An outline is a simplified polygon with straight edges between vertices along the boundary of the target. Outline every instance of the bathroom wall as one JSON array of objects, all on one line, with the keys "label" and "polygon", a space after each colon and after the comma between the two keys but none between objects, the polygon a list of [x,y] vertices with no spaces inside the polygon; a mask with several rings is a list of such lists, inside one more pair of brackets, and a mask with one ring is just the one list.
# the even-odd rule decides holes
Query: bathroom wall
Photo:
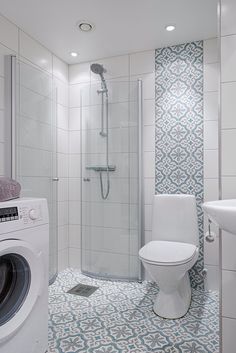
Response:
[{"label": "bathroom wall", "polygon": [[192,286],[196,288],[202,288],[203,284],[202,271],[204,266],[203,259],[203,212],[201,206],[203,199],[203,85],[203,41],[198,41],[165,48],[157,49],[155,57],[156,69],[155,91],[156,93],[156,158],[155,162],[156,168],[156,178],[155,189],[156,193],[187,193],[194,194],[197,202],[199,233],[199,255],[198,260],[194,267],[190,270],[190,274]]},{"label": "bathroom wall", "polygon": [[[222,199],[232,198],[236,198],[236,159],[235,155],[236,147],[236,74],[236,24],[235,20],[236,16],[236,3],[232,0],[221,0],[221,92],[221,179]],[[236,294],[236,258],[235,254],[236,244],[236,236],[222,231],[222,314],[223,336],[223,353],[232,353],[235,349],[236,315],[236,306],[235,302]]]},{"label": "bathroom wall", "polygon": [[[218,246],[219,240],[217,227],[212,226],[212,230],[215,234],[214,242],[210,243],[203,239],[203,233],[207,231],[207,219],[203,228],[203,214],[200,206],[203,200],[208,201],[218,199],[218,116],[217,112],[218,88],[217,84],[218,74],[217,39],[210,39],[203,42],[195,42],[156,50],[156,191],[161,193],[188,192],[196,195],[198,206],[200,241],[200,253],[198,262],[191,272],[192,285],[199,288],[203,287],[203,266],[208,270],[205,279],[205,285],[206,289],[218,290],[219,286],[219,261]],[[177,84],[180,76],[182,84]]]},{"label": "bathroom wall", "polygon": [[[43,78],[46,76],[53,80],[54,90],[57,88],[57,99],[55,93],[52,98],[57,120],[55,130],[58,143],[58,175],[60,178],[58,190],[58,211],[59,257],[59,269],[67,267],[68,263],[68,65],[63,62],[47,49],[4,17],[0,15],[0,175],[4,175],[5,171],[5,158],[9,158],[5,145],[6,138],[4,125],[4,106],[5,102],[4,89],[5,82],[4,61],[4,55],[14,54],[23,62],[25,62],[27,67],[32,68],[31,75],[41,70],[41,82],[39,76],[38,87],[32,87],[28,92],[31,98],[21,96],[21,113],[23,107],[28,120],[26,125],[20,125],[25,129],[35,123],[35,116],[44,112],[43,118],[47,120],[46,114],[52,114],[46,107],[46,101],[43,97]],[[27,148],[29,154],[27,164],[35,162],[35,152],[39,158],[36,162],[42,169],[45,161],[42,157],[42,152],[45,146],[41,145],[35,145],[35,141],[28,135]],[[36,181],[38,192],[35,196],[44,195],[45,193],[44,183],[38,181],[43,180],[41,173],[34,175],[34,178],[30,178],[31,182]],[[33,95],[35,100],[30,101]],[[30,82],[34,85],[34,79]],[[34,148],[33,156],[31,149]],[[39,189],[41,184],[43,189]],[[24,136],[27,137],[27,131]],[[29,188],[29,181],[27,185]]]}]

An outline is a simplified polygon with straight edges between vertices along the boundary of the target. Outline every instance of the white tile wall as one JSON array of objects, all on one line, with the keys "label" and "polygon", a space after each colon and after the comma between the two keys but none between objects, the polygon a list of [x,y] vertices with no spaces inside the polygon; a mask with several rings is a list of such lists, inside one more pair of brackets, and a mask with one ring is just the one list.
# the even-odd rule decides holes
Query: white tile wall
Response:
[{"label": "white tile wall", "polygon": [[223,352],[221,353],[232,353],[234,349],[235,345],[235,340],[236,324],[236,320],[234,319],[227,318],[223,318],[222,327],[222,332],[223,340],[222,338]]},{"label": "white tile wall", "polygon": [[[51,163],[51,156],[49,150],[52,150],[50,124],[52,123],[57,132],[58,138],[58,172],[59,176],[63,177],[58,184],[58,205],[59,215],[63,215],[58,226],[59,253],[59,268],[62,269],[68,266],[68,161],[68,65],[55,56],[47,49],[31,37],[16,26],[0,15],[0,83],[1,87],[0,92],[0,176],[5,174],[4,166],[5,152],[4,145],[5,136],[4,125],[4,104],[5,100],[4,93],[4,55],[18,54],[21,60],[21,80],[24,80],[24,88],[21,86],[20,105],[22,115],[20,124],[21,132],[21,162],[25,172],[21,180],[24,194],[28,196],[41,197],[47,197],[50,193],[49,187],[50,183],[51,171],[48,167]],[[51,108],[52,90],[51,77],[58,88],[57,123],[52,121]],[[37,186],[35,186],[35,180],[34,176],[37,176]],[[37,131],[36,135],[31,133]],[[39,157],[35,159],[35,154]]]},{"label": "white tile wall", "polygon": [[[222,162],[221,174],[222,178],[222,198],[236,198],[236,165],[235,161],[236,139],[235,107],[236,77],[236,69],[235,65],[236,53],[236,26],[235,22],[236,8],[235,0],[221,0],[221,90],[222,94],[221,99],[221,128],[222,148],[221,152]],[[235,241],[235,237],[231,234],[224,232],[222,234],[222,276],[223,332],[223,353],[229,353],[234,351],[235,343],[236,321],[236,307],[235,303],[236,283]]]},{"label": "white tile wall", "polygon": [[[218,142],[218,79],[219,81],[218,72],[218,50],[217,39],[204,40],[204,120],[204,200],[207,201],[217,200],[219,197],[219,180],[218,161],[219,157]],[[213,290],[219,290],[219,237],[217,228],[211,228],[216,234],[215,240],[213,243],[209,243],[204,239],[204,259],[205,267],[207,270],[207,274],[205,280],[205,288]],[[208,231],[208,222],[205,216],[204,223],[204,231]]]},{"label": "white tile wall", "polygon": [[0,16],[0,43],[12,50],[16,52],[18,51],[18,30],[17,26],[16,26],[5,18],[6,17]]},{"label": "white tile wall", "polygon": [[19,54],[23,57],[40,67],[45,70],[51,73],[52,73],[52,53],[38,42],[34,40],[34,39],[24,32],[20,30],[19,47]]}]

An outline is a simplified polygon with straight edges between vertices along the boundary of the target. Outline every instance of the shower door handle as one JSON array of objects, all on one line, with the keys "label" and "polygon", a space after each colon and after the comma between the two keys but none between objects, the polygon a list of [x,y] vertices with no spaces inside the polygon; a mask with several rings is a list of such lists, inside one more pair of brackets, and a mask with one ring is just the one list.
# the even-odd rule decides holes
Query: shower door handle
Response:
[{"label": "shower door handle", "polygon": [[55,177],[53,178],[52,179],[53,182],[58,182],[59,180],[59,178],[57,177]]},{"label": "shower door handle", "polygon": [[90,182],[90,178],[83,178],[83,181],[86,182]]}]

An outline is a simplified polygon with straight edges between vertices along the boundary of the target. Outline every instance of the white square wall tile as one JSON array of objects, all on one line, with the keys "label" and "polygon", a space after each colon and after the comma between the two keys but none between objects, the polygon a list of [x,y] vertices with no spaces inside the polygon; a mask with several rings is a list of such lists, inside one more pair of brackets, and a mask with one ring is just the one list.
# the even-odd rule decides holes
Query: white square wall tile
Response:
[{"label": "white square wall tile", "polygon": [[204,149],[218,149],[218,121],[205,121],[204,124]]},{"label": "white square wall tile", "polygon": [[81,202],[79,201],[70,201],[69,204],[69,224],[72,225],[72,224],[76,225],[80,225],[81,223]]},{"label": "white square wall tile", "polygon": [[79,178],[69,178],[69,200],[72,201],[80,201],[81,199],[81,179]]},{"label": "white square wall tile", "polygon": [[222,133],[222,175],[225,176],[235,176],[236,174],[236,160],[235,156],[236,146],[236,129],[232,130],[223,130]]},{"label": "white square wall tile", "polygon": [[155,178],[144,178],[144,203],[147,204],[152,204],[153,202],[153,198],[155,194]]},{"label": "white square wall tile", "polygon": [[66,83],[68,83],[68,73],[69,65],[54,55],[53,56],[53,75],[57,77],[59,79],[65,82]]},{"label": "white square wall tile", "polygon": [[81,175],[81,158],[80,154],[71,154],[73,155],[69,155],[69,177],[75,178],[79,178]]},{"label": "white square wall tile", "polygon": [[210,243],[205,240],[204,241],[204,264],[209,265],[219,266],[219,255],[220,257],[219,250],[219,236],[216,235],[214,242],[212,242]]},{"label": "white square wall tile", "polygon": [[69,265],[70,267],[80,269],[81,267],[81,250],[76,248],[69,248]]},{"label": "white square wall tile", "polygon": [[70,108],[69,111],[69,130],[80,130],[81,126],[81,114],[82,116],[83,121],[85,118],[84,114],[83,114],[85,109],[86,110],[90,108],[88,107],[84,107],[86,108],[82,109],[82,115],[81,113],[81,109],[80,107],[78,108]]},{"label": "white square wall tile", "polygon": [[221,35],[224,36],[236,33],[236,24],[235,20],[236,6],[235,0],[224,0],[221,12]]},{"label": "white square wall tile", "polygon": [[68,153],[68,131],[61,129],[57,129],[57,151],[60,153]]},{"label": "white square wall tile", "polygon": [[69,247],[72,248],[81,248],[81,226],[79,225],[69,225]]},{"label": "white square wall tile", "polygon": [[149,151],[154,152],[155,150],[155,126],[153,125],[147,125],[149,126],[144,126],[143,131],[143,147],[144,151]]},{"label": "white square wall tile", "polygon": [[236,272],[236,258],[235,254],[236,244],[236,238],[233,234],[223,231],[222,234],[222,268],[228,270],[235,270]]},{"label": "white square wall tile", "polygon": [[59,178],[58,185],[58,201],[68,201],[69,194],[68,189],[69,191],[68,178]]},{"label": "white square wall tile", "polygon": [[221,105],[222,113],[222,128],[236,128],[236,113],[235,115],[236,109],[236,98],[235,100],[236,94],[236,82],[229,82],[231,83],[226,83],[222,84],[222,101]]},{"label": "white square wall tile", "polygon": [[143,100],[143,122],[144,126],[147,125],[155,125],[155,100],[153,99]]},{"label": "white square wall tile", "polygon": [[219,97],[218,92],[204,92],[204,120],[218,120],[218,103]]},{"label": "white square wall tile", "polygon": [[147,51],[135,53],[130,55],[130,75],[138,75],[142,74],[151,73],[155,71],[155,50],[150,50],[152,51]]},{"label": "white square wall tile", "polygon": [[210,179],[204,179],[204,200],[205,202],[210,201],[218,200],[219,198],[219,180],[216,178],[212,178]]},{"label": "white square wall tile", "polygon": [[222,177],[222,198],[225,199],[235,198],[236,200],[236,176],[231,176],[233,177]]},{"label": "white square wall tile", "polygon": [[90,74],[91,72],[90,67],[90,63],[83,63],[79,64],[69,65],[69,82],[70,84],[83,83],[90,82]]},{"label": "white square wall tile", "polygon": [[204,67],[204,92],[215,91],[219,90],[218,89],[219,71],[219,65],[216,63],[212,63],[214,64],[205,64]]},{"label": "white square wall tile", "polygon": [[62,271],[67,268],[69,264],[68,257],[68,249],[63,249],[58,252],[58,270],[59,272]]},{"label": "white square wall tile", "polygon": [[205,267],[207,270],[207,275],[204,281],[205,289],[206,290],[219,291],[220,286],[219,279],[219,267],[217,266],[206,265]]},{"label": "white square wall tile", "polygon": [[45,47],[22,31],[20,31],[20,55],[27,59],[36,65],[51,73],[52,73],[52,54]]},{"label": "white square wall tile", "polygon": [[68,107],[69,101],[68,97],[69,93],[69,89],[68,84],[56,78],[54,78],[54,85],[57,91],[57,103],[58,103],[66,107]]},{"label": "white square wall tile", "polygon": [[232,350],[234,346],[235,348],[235,341],[236,325],[236,321],[235,319],[225,318],[223,316],[222,327],[222,353],[231,353],[233,352]]},{"label": "white square wall tile", "polygon": [[145,227],[145,231],[151,231],[152,229],[152,205],[145,205],[144,208],[144,217]]},{"label": "white square wall tile", "polygon": [[68,249],[68,225],[63,225],[65,226],[59,226],[58,229],[58,248],[59,252],[61,250]]},{"label": "white square wall tile", "polygon": [[81,139],[81,132],[79,131],[70,131],[69,134],[69,152],[72,153],[80,153],[81,151],[81,143],[80,145]]},{"label": "white square wall tile", "polygon": [[4,17],[0,15],[0,42],[9,48],[15,51],[16,53],[18,50],[18,28],[14,24],[9,21]]},{"label": "white square wall tile", "polygon": [[217,38],[213,38],[213,39],[204,40],[204,49],[203,53],[204,57],[204,64],[213,63],[219,62],[218,51],[218,40]]},{"label": "white square wall tile", "polygon": [[86,106],[90,105],[90,84],[84,83],[80,84],[69,85],[69,107],[71,108],[75,107]]},{"label": "white square wall tile", "polygon": [[58,203],[58,225],[61,226],[68,225],[68,202],[66,201],[61,201],[59,202]]},{"label": "white square wall tile", "polygon": [[219,171],[218,170],[218,151],[216,150],[205,150],[204,153],[204,178],[218,178]]},{"label": "white square wall tile", "polygon": [[231,271],[223,270],[222,273],[222,315],[231,318],[236,318],[236,307],[235,303],[236,293],[236,271]]},{"label": "white square wall tile", "polygon": [[68,177],[69,170],[68,155],[69,154],[65,154],[59,153],[57,154],[58,170],[58,177]]},{"label": "white square wall tile", "polygon": [[68,107],[63,106],[59,104],[57,104],[57,127],[66,130],[68,130],[69,116],[69,114]]},{"label": "white square wall tile", "polygon": [[154,178],[155,176],[155,152],[144,152],[144,177],[149,178]]},{"label": "white square wall tile", "polygon": [[221,81],[224,82],[232,81],[236,81],[236,64],[235,66],[236,58],[236,35],[232,35],[234,36],[221,37]]}]

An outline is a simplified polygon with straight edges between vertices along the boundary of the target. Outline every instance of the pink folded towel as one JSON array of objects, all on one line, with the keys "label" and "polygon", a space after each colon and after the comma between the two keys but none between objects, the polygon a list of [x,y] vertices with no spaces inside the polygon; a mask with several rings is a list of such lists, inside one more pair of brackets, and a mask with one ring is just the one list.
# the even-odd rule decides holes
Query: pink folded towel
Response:
[{"label": "pink folded towel", "polygon": [[10,178],[4,177],[0,177],[0,202],[6,201],[20,197],[21,186],[20,185],[18,182]]}]

